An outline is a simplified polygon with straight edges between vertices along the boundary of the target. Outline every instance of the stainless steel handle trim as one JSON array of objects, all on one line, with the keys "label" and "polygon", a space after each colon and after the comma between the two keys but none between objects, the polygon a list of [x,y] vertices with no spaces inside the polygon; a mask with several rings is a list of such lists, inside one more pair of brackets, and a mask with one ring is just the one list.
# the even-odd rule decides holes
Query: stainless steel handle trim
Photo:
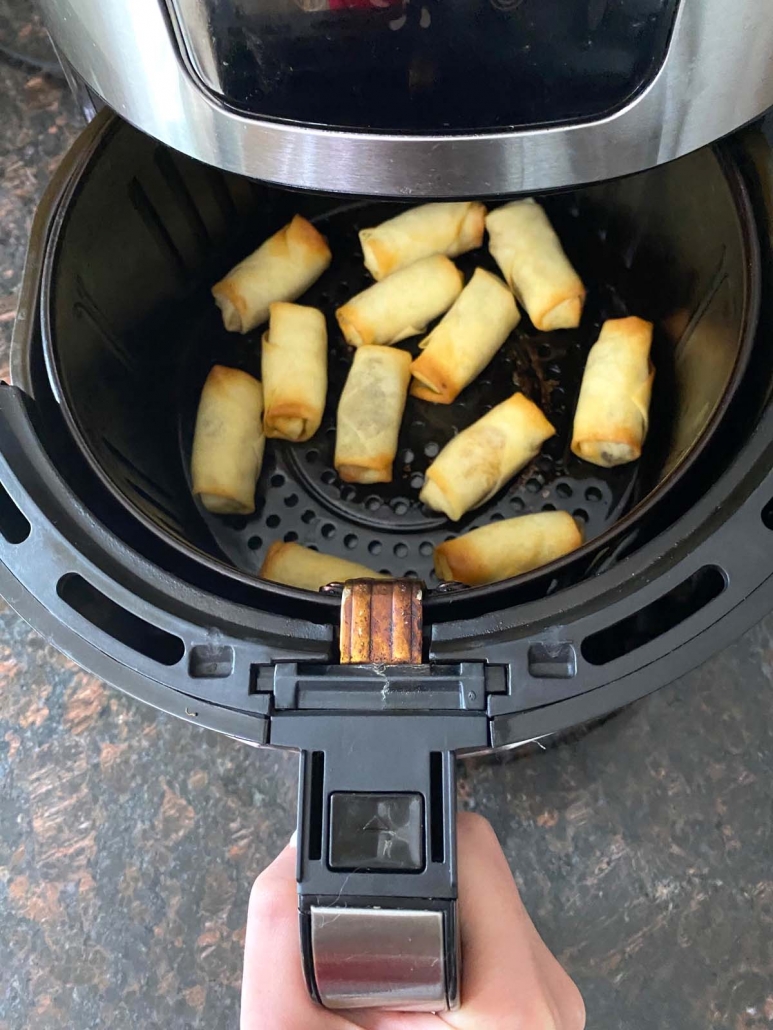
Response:
[{"label": "stainless steel handle trim", "polygon": [[265,180],[300,187],[375,195],[414,196],[492,195],[558,187],[627,174],[677,157],[731,132],[773,105],[773,25],[768,0],[681,0],[666,60],[652,84],[619,112],[592,123],[496,134],[415,136],[345,132],[253,119],[228,110],[207,94],[184,65],[163,0],[41,0],[45,18],[59,48],[90,85],[122,116],[167,144],[212,165]]},{"label": "stainless steel handle trim", "polygon": [[313,906],[311,910],[311,937],[315,980],[320,999],[330,1009],[350,1009],[372,1007],[402,1011],[440,1011],[448,1008],[447,971],[444,952],[443,911],[327,907]]}]

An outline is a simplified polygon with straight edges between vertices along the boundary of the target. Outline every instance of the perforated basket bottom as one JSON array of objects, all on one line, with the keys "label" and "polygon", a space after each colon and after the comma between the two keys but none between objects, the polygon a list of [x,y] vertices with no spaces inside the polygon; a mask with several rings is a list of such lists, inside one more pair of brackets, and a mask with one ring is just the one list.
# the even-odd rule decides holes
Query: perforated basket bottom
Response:
[{"label": "perforated basket bottom", "polygon": [[[607,471],[578,460],[569,450],[572,420],[586,356],[604,319],[636,313],[646,317],[639,283],[629,283],[626,258],[609,246],[594,214],[584,212],[571,194],[546,202],[569,255],[589,288],[582,324],[576,331],[536,332],[526,316],[482,375],[451,405],[436,405],[409,397],[401,429],[393,483],[363,486],[342,483],[333,466],[336,409],[353,355],[335,324],[334,308],[373,282],[363,266],[357,231],[380,222],[401,209],[386,203],[363,202],[335,208],[314,222],[329,241],[334,257],[331,267],[300,301],[321,308],[327,316],[329,339],[329,390],[322,426],[312,440],[302,445],[270,440],[257,490],[255,514],[249,517],[203,515],[219,548],[240,571],[258,574],[268,546],[275,540],[293,541],[358,562],[393,576],[420,576],[429,586],[438,584],[433,568],[433,546],[451,537],[491,522],[530,512],[564,509],[585,525],[586,540],[596,538],[619,519],[638,496],[642,462]],[[428,465],[452,437],[519,388],[536,402],[555,426],[558,434],[544,445],[541,454],[488,503],[455,523],[421,504],[418,497]],[[242,338],[225,332],[213,303],[207,296],[192,320],[178,411],[182,459],[189,466],[192,429],[199,392],[209,367],[216,362],[242,368],[260,378],[260,328]],[[456,261],[468,278],[477,265],[498,272],[485,247]],[[417,355],[419,336],[399,345]],[[659,353],[656,339],[655,358],[660,379],[665,356]]]}]

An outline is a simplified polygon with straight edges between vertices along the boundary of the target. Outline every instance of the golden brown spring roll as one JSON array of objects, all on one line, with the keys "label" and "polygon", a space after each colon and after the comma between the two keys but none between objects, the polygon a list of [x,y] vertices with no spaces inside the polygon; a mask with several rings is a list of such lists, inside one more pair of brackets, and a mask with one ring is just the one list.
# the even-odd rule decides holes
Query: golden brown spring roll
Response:
[{"label": "golden brown spring roll", "polygon": [[443,254],[451,258],[481,246],[484,234],[486,209],[482,203],[475,201],[427,203],[406,211],[374,228],[362,229],[359,235],[366,267],[377,281],[422,258],[435,254]]},{"label": "golden brown spring roll", "polygon": [[398,435],[406,400],[410,375],[411,355],[402,350],[368,345],[357,350],[342,392],[337,413],[337,431],[334,463],[340,477],[347,482],[368,483],[391,482],[392,468],[397,448]]},{"label": "golden brown spring roll", "polygon": [[525,573],[546,564],[579,547],[583,541],[583,533],[571,515],[560,510],[526,515],[489,524],[436,547],[434,551],[435,571],[439,578],[475,586],[496,582]]},{"label": "golden brown spring roll", "polygon": [[423,351],[410,367],[415,380],[411,388],[412,395],[428,401],[445,404],[451,403],[465,387],[475,379],[491,360],[520,320],[520,314],[511,292],[501,279],[479,268],[437,327],[419,344]]},{"label": "golden brown spring roll", "polygon": [[300,215],[295,215],[291,222],[265,241],[259,248],[237,265],[219,282],[212,288],[212,293],[222,313],[224,326],[229,331],[245,333],[266,321],[269,314],[269,305],[275,301],[293,301],[310,287],[329,266],[332,255],[326,241],[313,225]]},{"label": "golden brown spring roll", "polygon": [[586,290],[581,280],[567,258],[543,208],[532,198],[508,203],[488,214],[486,224],[489,234],[489,249],[514,293],[537,329],[545,331],[577,327],[580,322]]},{"label": "golden brown spring roll", "polygon": [[603,325],[598,339],[589,352],[575,414],[571,450],[579,457],[598,466],[611,467],[639,459],[648,427],[649,409],[654,370],[649,358],[653,328],[652,323],[633,316],[625,318],[608,320]]},{"label": "golden brown spring roll", "polygon": [[206,509],[216,514],[251,514],[255,509],[255,488],[262,464],[265,442],[263,430],[263,393],[261,383],[242,370],[215,365],[204,383],[197,412],[191,464],[192,489]]},{"label": "golden brown spring roll", "polygon": [[360,564],[317,552],[296,543],[277,541],[270,546],[260,572],[262,578],[275,582],[312,591],[317,591],[328,583],[367,578],[374,579],[382,579],[389,578]]},{"label": "golden brown spring roll", "polygon": [[447,310],[460,294],[463,284],[463,275],[446,256],[435,255],[417,261],[361,292],[336,311],[336,317],[346,342],[355,347],[366,345],[390,345],[422,332],[430,321]]},{"label": "golden brown spring roll", "polygon": [[451,440],[442,450],[427,470],[425,483],[419,498],[432,509],[442,511],[453,521],[457,521],[468,511],[486,502],[511,478],[538,454],[543,442],[555,434],[555,429],[536,405],[520,392],[498,405]]},{"label": "golden brown spring roll", "polygon": [[306,442],[319,428],[325,406],[327,387],[327,330],[324,315],[318,309],[285,302],[275,302],[270,305],[270,325],[262,340],[262,379],[265,399],[264,426],[266,437]]}]

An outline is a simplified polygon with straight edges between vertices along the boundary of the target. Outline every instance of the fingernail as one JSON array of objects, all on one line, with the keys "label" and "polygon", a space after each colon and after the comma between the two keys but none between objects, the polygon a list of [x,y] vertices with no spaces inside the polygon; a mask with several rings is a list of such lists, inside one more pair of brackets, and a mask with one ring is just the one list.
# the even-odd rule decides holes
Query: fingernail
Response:
[{"label": "fingernail", "polygon": [[288,843],[288,846],[295,848],[297,847],[297,829],[292,833]]}]

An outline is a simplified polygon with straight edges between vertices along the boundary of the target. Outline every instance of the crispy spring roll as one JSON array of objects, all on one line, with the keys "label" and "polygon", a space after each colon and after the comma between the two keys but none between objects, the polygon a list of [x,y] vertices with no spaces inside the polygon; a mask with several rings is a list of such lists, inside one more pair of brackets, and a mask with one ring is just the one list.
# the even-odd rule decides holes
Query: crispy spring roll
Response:
[{"label": "crispy spring roll", "polygon": [[291,222],[265,241],[259,248],[237,265],[219,282],[212,288],[212,293],[221,311],[225,328],[233,332],[245,333],[266,321],[269,314],[269,305],[275,301],[293,301],[310,287],[329,266],[332,256],[326,241],[313,225],[300,215],[295,215]]},{"label": "crispy spring roll", "polygon": [[415,262],[357,295],[336,311],[336,317],[346,342],[355,347],[366,345],[390,345],[422,332],[430,321],[447,310],[460,294],[463,283],[463,275],[448,258],[442,255],[434,255]]},{"label": "crispy spring roll", "polygon": [[275,582],[312,591],[316,591],[331,582],[343,582],[353,579],[382,579],[389,578],[360,564],[317,552],[296,543],[277,541],[270,546],[260,572],[262,578]]},{"label": "crispy spring roll", "polygon": [[555,434],[555,429],[536,405],[521,393],[517,393],[498,405],[451,440],[442,450],[427,470],[425,483],[419,498],[432,509],[441,511],[456,522],[468,511],[486,502],[512,477],[538,454],[543,442]]},{"label": "crispy spring roll", "polygon": [[411,388],[412,395],[428,401],[445,404],[453,402],[460,392],[475,379],[491,360],[520,320],[520,314],[511,292],[501,279],[479,267],[454,304],[434,330],[420,344],[422,352],[411,366],[414,382]]},{"label": "crispy spring roll", "polygon": [[586,292],[581,280],[567,258],[543,208],[532,198],[508,203],[488,214],[486,224],[489,234],[489,249],[514,293],[537,329],[544,331],[577,327],[580,321]]},{"label": "crispy spring roll", "polygon": [[263,390],[260,382],[241,370],[215,365],[204,383],[197,412],[191,464],[192,489],[206,509],[216,514],[251,514],[255,509],[255,488],[262,464],[265,442],[263,430]]},{"label": "crispy spring roll", "polygon": [[583,541],[583,533],[574,519],[567,512],[553,511],[520,516],[490,524],[437,546],[434,551],[435,571],[439,578],[475,586],[496,582],[519,575],[546,564],[579,547]]},{"label": "crispy spring roll", "polygon": [[443,254],[451,258],[481,246],[484,234],[486,209],[482,203],[475,201],[424,204],[406,211],[374,228],[362,229],[359,235],[366,267],[377,281],[422,258],[435,254]]},{"label": "crispy spring roll", "polygon": [[410,375],[411,355],[402,350],[368,345],[357,350],[341,396],[337,413],[337,431],[334,463],[340,477],[347,482],[368,483],[391,482],[392,468],[397,448],[398,435],[406,400]]},{"label": "crispy spring roll", "polygon": [[319,428],[325,406],[327,387],[327,330],[324,315],[318,309],[285,302],[275,302],[270,305],[270,325],[262,340],[262,377],[265,401],[264,426],[266,437],[281,438],[297,442],[309,440]]},{"label": "crispy spring roll", "polygon": [[649,358],[653,329],[652,323],[633,316],[627,318],[608,320],[603,325],[598,339],[589,352],[575,414],[571,450],[580,458],[603,467],[611,467],[639,459],[647,431],[652,384],[655,372]]}]

